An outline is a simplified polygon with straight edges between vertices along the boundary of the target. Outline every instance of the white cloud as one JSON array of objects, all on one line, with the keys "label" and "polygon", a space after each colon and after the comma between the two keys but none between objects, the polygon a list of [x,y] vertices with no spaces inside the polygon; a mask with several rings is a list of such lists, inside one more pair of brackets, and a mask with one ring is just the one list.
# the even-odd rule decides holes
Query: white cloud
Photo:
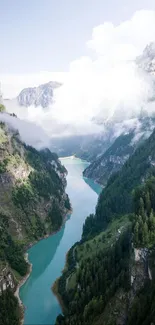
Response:
[{"label": "white cloud", "polygon": [[[103,121],[115,120],[119,121],[131,118],[139,114],[142,109],[147,109],[151,113],[155,111],[154,104],[148,105],[148,99],[151,98],[153,89],[153,79],[145,74],[138,70],[134,61],[137,55],[140,55],[145,46],[152,41],[155,41],[155,11],[140,10],[136,12],[130,19],[115,26],[110,22],[106,22],[102,25],[95,27],[92,34],[92,39],[87,42],[87,46],[94,51],[93,55],[83,57],[71,62],[69,71],[65,76],[63,86],[55,90],[55,104],[45,112],[40,108],[34,109],[30,107],[27,111],[23,106],[21,110],[25,109],[25,117],[39,124],[51,136],[55,134],[83,133],[100,132],[101,128],[97,126],[92,125],[92,117],[97,116],[102,117]],[[32,85],[32,81],[38,84],[52,79],[52,74],[46,72],[38,75],[40,76],[29,76],[23,77],[23,83]],[[14,84],[21,84],[21,77],[16,79],[11,78],[10,86],[14,80]],[[95,52],[95,59],[92,58]]]},{"label": "white cloud", "polygon": [[155,11],[143,10],[139,10],[133,15],[130,20],[125,21],[116,26],[110,22],[106,22],[102,25],[97,26],[93,29],[92,38],[91,40],[87,42],[88,47],[92,48],[98,55],[104,55],[109,57],[115,60],[125,59],[125,60],[129,59],[133,59],[139,54],[140,54],[146,45],[146,44],[155,40],[154,32],[155,30]]},{"label": "white cloud", "polygon": [[2,121],[6,123],[11,127],[16,130],[18,130],[19,133],[22,141],[29,145],[31,145],[38,149],[44,148],[45,147],[49,147],[50,143],[50,140],[46,133],[45,134],[44,130],[34,123],[33,123],[26,121],[20,119],[9,115],[4,113],[0,113],[0,121]]}]

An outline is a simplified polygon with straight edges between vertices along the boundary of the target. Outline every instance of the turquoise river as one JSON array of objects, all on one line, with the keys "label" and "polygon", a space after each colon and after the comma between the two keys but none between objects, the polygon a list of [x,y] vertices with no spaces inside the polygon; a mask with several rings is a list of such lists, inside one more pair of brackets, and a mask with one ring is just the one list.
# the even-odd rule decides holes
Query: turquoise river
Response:
[{"label": "turquoise river", "polygon": [[57,315],[61,312],[61,308],[56,298],[52,292],[51,287],[55,280],[60,276],[65,263],[66,254],[69,249],[76,241],[80,240],[82,232],[82,227],[86,217],[90,214],[94,212],[98,196],[102,188],[91,180],[83,178],[82,171],[87,167],[88,163],[76,158],[64,158],[62,161],[68,171],[66,192],[68,193],[72,206],[73,210],[72,214],[68,216],[67,221],[60,231],[46,239],[40,241],[28,250],[29,260],[33,265],[31,274],[27,281],[20,289],[20,297],[25,307],[25,312],[24,325],[30,325],[34,324],[39,325],[54,325]]}]

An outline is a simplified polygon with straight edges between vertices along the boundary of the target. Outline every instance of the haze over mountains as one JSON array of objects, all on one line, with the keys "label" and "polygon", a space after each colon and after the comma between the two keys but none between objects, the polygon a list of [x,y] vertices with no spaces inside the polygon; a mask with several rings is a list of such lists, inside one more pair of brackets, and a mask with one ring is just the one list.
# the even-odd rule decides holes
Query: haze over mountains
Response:
[{"label": "haze over mountains", "polygon": [[[136,12],[130,19],[115,26],[108,22],[94,28],[92,35],[92,39],[86,43],[88,49],[94,51],[93,55],[83,57],[71,62],[69,72],[66,79],[61,87],[56,82],[51,82],[22,90],[16,99],[4,101],[8,111],[12,113],[16,113],[18,117],[36,124],[44,130],[51,142],[51,146],[61,155],[68,155],[74,153],[91,161],[102,154],[118,136],[133,129],[136,134],[140,131],[142,118],[154,116],[155,110],[155,77],[154,73],[155,69],[155,52],[154,33],[152,32],[155,28],[155,13],[152,11],[141,11]],[[144,35],[144,25],[147,26]],[[68,146],[68,141],[73,144]],[[76,149],[75,142],[72,138],[76,139]]]},{"label": "haze over mountains", "polygon": [[[35,118],[40,116],[41,122],[37,122],[38,126],[35,130],[36,135],[34,141],[35,146],[44,146],[44,141],[52,151],[56,152],[61,156],[66,156],[74,154],[93,163],[84,172],[84,176],[93,178],[97,181],[105,185],[108,179],[112,173],[120,169],[124,163],[142,141],[149,137],[154,128],[155,124],[154,113],[155,115],[155,43],[151,43],[145,47],[142,54],[136,58],[136,72],[142,81],[142,86],[147,86],[146,93],[144,89],[140,103],[135,103],[135,108],[132,102],[125,101],[120,103],[114,107],[111,115],[106,115],[104,111],[104,107],[95,115],[87,121],[84,120],[83,125],[84,126],[89,124],[89,131],[87,127],[84,133],[80,126],[78,130],[78,124],[68,122],[64,123],[60,122],[56,118],[57,96],[61,94],[61,87],[63,91],[63,85],[56,82],[51,82],[32,88],[27,88],[22,90],[16,99],[4,101],[9,111],[14,112],[15,104],[15,100],[18,105],[17,114],[29,121],[34,122]],[[24,127],[20,128],[20,132],[25,141],[29,143],[27,135],[27,123]],[[14,128],[16,124],[18,129],[20,124],[14,118],[13,122]],[[47,125],[50,130],[50,134],[46,137]],[[30,138],[34,138],[32,130]],[[40,132],[39,130],[44,130],[44,133]],[[138,90],[143,90],[143,87]],[[65,109],[63,114],[65,115]],[[39,139],[37,142],[37,136]]]}]

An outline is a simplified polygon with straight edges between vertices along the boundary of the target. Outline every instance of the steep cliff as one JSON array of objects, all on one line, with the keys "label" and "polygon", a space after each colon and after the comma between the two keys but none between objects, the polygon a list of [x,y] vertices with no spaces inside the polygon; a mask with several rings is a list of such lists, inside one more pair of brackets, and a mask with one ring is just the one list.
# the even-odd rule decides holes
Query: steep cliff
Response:
[{"label": "steep cliff", "polygon": [[[28,245],[42,238],[59,229],[63,222],[64,218],[70,207],[69,198],[65,192],[66,182],[66,170],[61,164],[56,154],[52,153],[47,149],[39,151],[21,142],[18,132],[1,122],[0,125],[0,287],[1,299],[5,307],[6,296],[13,305],[14,302],[18,310],[18,305],[12,294],[15,290],[19,280],[28,273],[28,265],[24,257],[24,248]],[[0,321],[3,316],[0,312]],[[18,324],[16,317],[15,318],[15,324]],[[14,321],[11,317],[9,320]]]}]

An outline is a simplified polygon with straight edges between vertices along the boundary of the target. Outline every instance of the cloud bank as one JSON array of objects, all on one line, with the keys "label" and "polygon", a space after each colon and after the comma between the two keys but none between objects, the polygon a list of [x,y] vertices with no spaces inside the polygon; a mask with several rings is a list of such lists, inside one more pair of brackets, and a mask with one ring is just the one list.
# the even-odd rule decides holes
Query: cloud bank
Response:
[{"label": "cloud bank", "polygon": [[27,144],[33,146],[38,150],[47,147],[49,147],[50,143],[50,139],[49,138],[42,128],[41,128],[33,123],[26,121],[20,119],[9,115],[9,114],[4,113],[0,113],[0,121],[7,123],[9,126],[10,127],[19,132],[21,140]]},{"label": "cloud bank", "polygon": [[71,62],[69,71],[65,76],[63,86],[55,90],[54,95],[55,104],[45,113],[42,108],[37,108],[29,107],[28,109],[21,107],[21,114],[18,109],[18,112],[22,117],[38,124],[51,137],[56,135],[83,134],[102,132],[104,126],[98,125],[99,120],[105,124],[112,120],[118,122],[138,116],[143,109],[149,114],[155,113],[155,104],[149,100],[153,97],[154,91],[154,77],[148,75],[137,67],[135,61],[136,57],[140,55],[147,44],[151,42],[155,41],[155,11],[142,10],[136,12],[129,20],[122,22],[118,25],[115,25],[111,22],[106,22],[102,25],[95,27],[92,32],[92,38],[86,44],[90,51],[90,55],[83,57]]}]

